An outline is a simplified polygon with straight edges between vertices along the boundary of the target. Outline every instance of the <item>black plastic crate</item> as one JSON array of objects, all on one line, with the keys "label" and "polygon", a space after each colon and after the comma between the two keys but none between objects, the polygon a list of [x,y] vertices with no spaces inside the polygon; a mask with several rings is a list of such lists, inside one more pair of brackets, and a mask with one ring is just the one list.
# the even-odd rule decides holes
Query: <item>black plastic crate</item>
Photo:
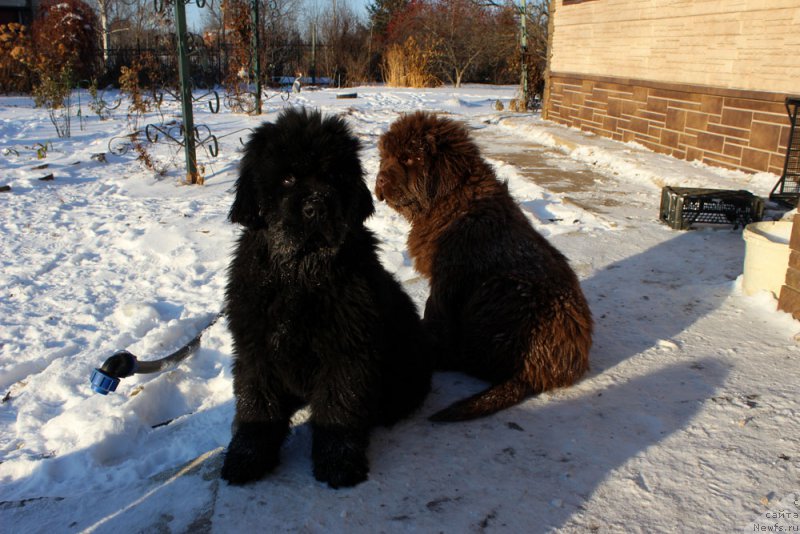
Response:
[{"label": "black plastic crate", "polygon": [[667,186],[662,189],[662,194],[660,210],[660,219],[674,229],[684,230],[696,225],[731,225],[735,228],[742,227],[751,222],[760,221],[763,215],[764,204],[762,199],[747,191],[698,188],[688,188]]}]

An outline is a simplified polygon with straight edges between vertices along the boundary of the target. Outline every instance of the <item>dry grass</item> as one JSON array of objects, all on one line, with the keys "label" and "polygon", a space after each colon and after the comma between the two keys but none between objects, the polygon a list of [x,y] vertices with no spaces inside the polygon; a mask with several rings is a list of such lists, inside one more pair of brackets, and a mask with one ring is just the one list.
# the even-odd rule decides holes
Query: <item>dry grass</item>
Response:
[{"label": "dry grass", "polygon": [[431,68],[433,57],[432,47],[420,47],[413,37],[409,37],[403,45],[395,44],[390,46],[385,53],[382,68],[384,79],[387,85],[397,87],[407,87],[418,88],[439,86],[440,82],[431,72]]}]

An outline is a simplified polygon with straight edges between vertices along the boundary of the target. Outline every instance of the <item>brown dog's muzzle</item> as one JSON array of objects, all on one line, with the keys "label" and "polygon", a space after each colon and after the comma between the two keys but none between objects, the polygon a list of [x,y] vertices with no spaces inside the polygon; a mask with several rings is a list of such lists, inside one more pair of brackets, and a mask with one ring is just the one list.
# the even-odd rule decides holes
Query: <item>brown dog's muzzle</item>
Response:
[{"label": "brown dog's muzzle", "polygon": [[375,188],[375,194],[379,202],[385,200],[385,190],[388,184],[388,180],[384,172],[380,171],[377,176]]},{"label": "brown dog's muzzle", "polygon": [[406,176],[406,170],[400,162],[395,157],[382,155],[375,186],[375,194],[378,201],[383,201],[393,207],[400,202],[406,197],[404,184]]}]

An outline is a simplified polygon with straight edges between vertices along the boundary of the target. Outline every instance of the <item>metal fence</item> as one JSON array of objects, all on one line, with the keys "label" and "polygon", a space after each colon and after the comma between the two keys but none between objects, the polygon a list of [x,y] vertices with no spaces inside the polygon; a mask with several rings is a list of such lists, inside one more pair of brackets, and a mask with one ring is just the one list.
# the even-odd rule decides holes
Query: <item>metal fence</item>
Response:
[{"label": "metal fence", "polygon": [[[249,58],[250,50],[226,44],[195,46],[189,56],[192,83],[198,88],[208,88],[223,84],[226,78],[240,70],[243,78],[249,77],[249,65],[242,66],[237,58]],[[151,80],[157,83],[163,83],[167,85],[177,84],[177,58],[174,46],[167,45],[157,47],[144,47],[116,48],[108,50],[99,63],[102,67],[98,79],[103,86],[117,85],[122,67],[128,67],[145,54],[151,54],[157,62],[162,80]],[[282,45],[278,47],[265,48],[260,51],[263,78],[266,83],[281,76],[291,76],[300,74],[317,76],[315,67],[310,59],[311,47],[307,45]],[[142,80],[147,84],[150,80]]]}]

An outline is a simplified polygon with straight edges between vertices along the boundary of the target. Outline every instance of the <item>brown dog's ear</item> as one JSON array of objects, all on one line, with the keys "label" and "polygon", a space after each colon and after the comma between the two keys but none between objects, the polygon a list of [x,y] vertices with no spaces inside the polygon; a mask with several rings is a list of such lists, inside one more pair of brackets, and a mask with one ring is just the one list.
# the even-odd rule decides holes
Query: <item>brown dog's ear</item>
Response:
[{"label": "brown dog's ear", "polygon": [[424,142],[425,140],[424,148],[425,146],[426,155],[435,156],[438,152],[438,146],[437,148],[438,141],[437,136],[433,132],[429,132],[425,135]]},{"label": "brown dog's ear", "polygon": [[436,134],[432,132],[428,132],[418,137],[414,138],[408,143],[406,151],[410,158],[418,160],[429,160],[437,155],[439,151],[437,146],[439,142]]},{"label": "brown dog's ear", "polygon": [[448,119],[437,119],[435,124],[426,135],[432,148],[431,156],[426,170],[428,174],[428,193],[433,197],[441,197],[462,186],[471,175],[477,171],[482,163],[479,150],[472,140],[465,124]]}]

